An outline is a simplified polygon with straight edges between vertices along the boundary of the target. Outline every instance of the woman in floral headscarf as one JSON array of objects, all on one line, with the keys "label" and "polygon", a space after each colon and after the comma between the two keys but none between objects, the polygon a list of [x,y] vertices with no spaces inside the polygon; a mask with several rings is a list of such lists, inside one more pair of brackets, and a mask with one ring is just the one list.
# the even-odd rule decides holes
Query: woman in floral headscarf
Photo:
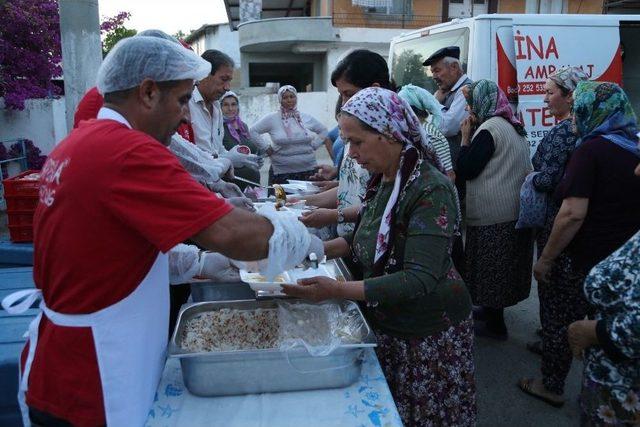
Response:
[{"label": "woman in floral headscarf", "polygon": [[[245,146],[251,151],[244,154],[256,154],[260,156],[267,154],[268,144],[257,134],[251,134],[247,125],[240,119],[239,112],[239,98],[234,92],[230,91],[224,94],[220,99],[222,114],[223,114],[224,130],[223,144],[226,149],[229,150],[238,145]],[[259,183],[260,181],[260,170],[246,166],[234,170],[234,175]],[[243,189],[248,185],[245,183],[238,182],[239,187]]]},{"label": "woman in floral headscarf", "polygon": [[466,210],[465,279],[475,305],[482,307],[477,313],[476,334],[505,341],[508,335],[503,313],[505,307],[512,306],[527,298],[530,290],[533,247],[530,229],[516,230],[515,226],[519,211],[519,192],[526,176],[531,170],[529,148],[523,126],[514,115],[505,95],[493,81],[481,80],[463,88],[470,115],[461,125],[462,138],[460,154],[457,163],[458,179],[465,180],[466,190],[465,204]]},{"label": "woman in floral headscarf", "polygon": [[299,286],[282,286],[287,294],[314,300],[341,298],[365,301],[364,311],[378,338],[377,354],[405,426],[444,425],[470,426],[475,424],[476,411],[473,354],[473,341],[470,299],[465,286],[453,265],[450,254],[452,240],[458,231],[459,211],[456,193],[410,106],[395,93],[386,89],[371,87],[360,91],[343,106],[340,121],[341,131],[349,144],[349,155],[373,175],[353,234],[325,242],[325,251],[328,257],[351,256],[363,272],[361,280],[343,283],[324,277],[301,280]]},{"label": "woman in floral headscarf", "polygon": [[278,90],[278,99],[281,107],[278,112],[268,114],[251,127],[251,131],[260,134],[269,133],[272,143],[270,183],[287,183],[288,179],[303,180],[308,180],[315,172],[317,164],[315,154],[315,150],[324,144],[331,154],[332,143],[328,137],[328,129],[315,118],[297,110],[297,91],[293,86],[285,85]]},{"label": "woman in floral headscarf", "polygon": [[[587,348],[582,397],[586,425],[623,425],[623,419],[638,423],[638,407],[637,398],[639,379],[637,323],[637,299],[638,275],[629,266],[639,261],[633,256],[637,242],[631,242],[601,263],[608,256],[631,238],[640,228],[640,180],[633,172],[640,160],[638,146],[636,117],[624,91],[615,83],[579,82],[574,92],[574,121],[579,139],[556,193],[562,202],[547,243],[534,268],[534,275],[539,282],[546,282],[560,254],[566,252],[570,258],[572,273],[579,284],[589,272],[589,277],[584,284],[585,294],[591,310],[596,309],[596,321],[576,321],[569,328],[569,341],[575,355],[580,355]],[[544,398],[534,384],[521,382],[521,387],[537,397]]]},{"label": "woman in floral headscarf", "polygon": [[[572,273],[570,257],[564,252],[558,258],[547,282],[538,282],[538,293],[540,305],[541,341],[527,343],[527,349],[542,355],[541,366],[542,379],[534,379],[526,380],[531,391],[545,394],[549,404],[556,406],[563,405],[564,384],[571,366],[572,356],[566,336],[568,324],[586,316],[587,305],[582,289],[582,280]],[[542,253],[551,232],[554,220],[560,208],[560,203],[554,200],[553,195],[564,173],[565,168],[576,146],[577,136],[572,125],[573,93],[578,83],[587,79],[586,73],[576,67],[564,67],[549,77],[545,84],[545,94],[544,101],[557,123],[541,141],[532,159],[535,173],[531,182],[534,190],[546,195],[547,205],[544,225],[538,231],[536,238],[538,256]]]}]

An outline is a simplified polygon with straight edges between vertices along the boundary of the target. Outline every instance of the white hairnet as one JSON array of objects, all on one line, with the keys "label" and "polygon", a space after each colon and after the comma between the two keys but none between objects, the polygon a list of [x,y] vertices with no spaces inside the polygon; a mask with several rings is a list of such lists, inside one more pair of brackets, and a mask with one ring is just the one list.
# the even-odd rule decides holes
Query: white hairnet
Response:
[{"label": "white hairnet", "polygon": [[162,38],[163,39],[171,41],[175,43],[179,43],[178,39],[160,30],[156,29],[148,29],[140,32],[136,34],[136,37],[142,36]]},{"label": "white hairnet", "polygon": [[102,95],[113,92],[129,89],[140,85],[144,79],[148,78],[157,82],[177,80],[202,80],[211,72],[211,64],[194,53],[178,44],[159,37],[137,36],[127,38],[118,42],[105,58],[98,72],[97,85],[99,91]]}]

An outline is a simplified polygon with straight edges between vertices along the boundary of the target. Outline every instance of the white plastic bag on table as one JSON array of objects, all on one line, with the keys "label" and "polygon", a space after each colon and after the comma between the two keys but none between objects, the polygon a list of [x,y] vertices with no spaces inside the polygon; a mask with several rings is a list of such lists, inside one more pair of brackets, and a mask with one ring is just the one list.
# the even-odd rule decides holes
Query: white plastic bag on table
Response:
[{"label": "white plastic bag on table", "polygon": [[320,304],[292,303],[285,301],[278,301],[278,313],[280,350],[285,351],[301,346],[306,348],[311,356],[327,356],[342,344],[355,343],[361,342],[364,334],[364,321],[354,303],[346,303],[328,302]]}]

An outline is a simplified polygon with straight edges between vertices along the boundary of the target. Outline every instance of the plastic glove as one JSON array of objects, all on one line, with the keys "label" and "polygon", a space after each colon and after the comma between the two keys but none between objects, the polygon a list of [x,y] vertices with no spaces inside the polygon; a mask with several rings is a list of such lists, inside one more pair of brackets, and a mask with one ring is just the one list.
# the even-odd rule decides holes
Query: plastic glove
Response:
[{"label": "plastic glove", "polygon": [[215,282],[239,282],[240,278],[238,270],[231,265],[228,258],[219,253],[207,252],[202,255],[200,262],[200,267],[198,275],[199,278],[205,278],[210,279]]},{"label": "plastic glove", "polygon": [[231,150],[229,150],[220,157],[229,158],[233,164],[234,168],[248,167],[255,170],[259,169],[258,161],[259,157],[254,154],[244,154],[238,151],[238,146],[234,146]]},{"label": "plastic glove", "polygon": [[314,235],[310,234],[310,238],[311,238],[306,256],[307,258],[312,253],[316,254],[318,261],[322,261],[325,255],[324,248],[324,242],[319,238]]},{"label": "plastic glove", "polygon": [[251,212],[255,212],[255,209],[252,202],[249,198],[245,197],[231,197],[227,199],[228,202],[235,207],[246,210]]},{"label": "plastic glove", "polygon": [[221,194],[223,197],[228,199],[234,197],[242,197],[244,196],[242,192],[238,186],[232,183],[230,183],[220,180],[219,181],[207,184],[207,186],[210,190]]}]

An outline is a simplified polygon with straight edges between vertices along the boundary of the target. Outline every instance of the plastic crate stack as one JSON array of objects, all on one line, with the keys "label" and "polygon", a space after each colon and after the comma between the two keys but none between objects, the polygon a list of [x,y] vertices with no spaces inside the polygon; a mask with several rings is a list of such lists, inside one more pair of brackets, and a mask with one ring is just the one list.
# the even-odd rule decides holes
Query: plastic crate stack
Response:
[{"label": "plastic crate stack", "polygon": [[33,242],[33,219],[39,198],[39,175],[40,171],[34,170],[27,170],[12,178],[7,179],[3,181],[4,191],[4,196],[6,201],[9,232],[11,241],[16,243],[21,242]]}]

